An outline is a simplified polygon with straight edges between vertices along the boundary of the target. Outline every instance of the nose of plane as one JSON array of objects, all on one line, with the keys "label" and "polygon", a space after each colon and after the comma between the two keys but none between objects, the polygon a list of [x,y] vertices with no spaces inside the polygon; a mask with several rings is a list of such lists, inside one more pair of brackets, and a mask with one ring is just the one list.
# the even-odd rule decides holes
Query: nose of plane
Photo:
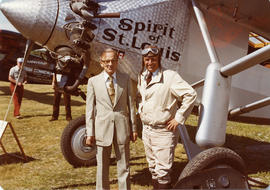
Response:
[{"label": "nose of plane", "polygon": [[3,13],[14,27],[26,38],[36,42],[41,45],[45,45],[49,39],[53,31],[57,18],[57,10],[59,9],[58,5],[57,0],[45,0],[47,1],[41,0],[0,0],[0,8]]}]

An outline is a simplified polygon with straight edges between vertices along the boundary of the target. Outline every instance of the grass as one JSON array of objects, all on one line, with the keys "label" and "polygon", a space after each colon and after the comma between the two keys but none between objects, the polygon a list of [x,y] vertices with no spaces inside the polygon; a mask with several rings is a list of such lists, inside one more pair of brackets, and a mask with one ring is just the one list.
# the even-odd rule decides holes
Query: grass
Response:
[{"label": "grass", "polygon": [[[13,106],[12,104],[7,119],[13,125],[26,154],[31,160],[25,163],[18,159],[4,155],[2,149],[0,149],[0,186],[5,189],[95,189],[95,180],[96,166],[78,168],[74,168],[66,162],[61,153],[60,144],[61,134],[67,123],[63,104],[61,104],[59,120],[54,122],[49,122],[52,113],[53,91],[50,85],[43,85],[27,84],[25,87],[25,92],[21,109],[21,113],[24,118],[20,120],[13,119]],[[250,176],[269,184],[270,182],[270,152],[269,148],[270,144],[270,127],[261,125],[247,124],[232,122],[228,122],[226,146],[232,149],[241,155],[247,166],[247,171]],[[140,138],[136,143],[131,143],[131,175],[132,189],[151,189],[151,178],[147,166],[142,142]],[[176,151],[175,161],[173,169],[173,182],[175,182],[188,161],[184,150],[182,144],[178,144]],[[10,98],[9,83],[5,82],[0,82],[0,119],[3,120]],[[9,127],[2,139],[2,143],[4,144],[7,151],[11,153],[18,153],[19,149],[15,141]],[[72,97],[72,114],[73,118],[79,117],[85,111],[85,102],[79,97]],[[117,189],[117,177],[116,164],[114,161],[110,169],[110,181],[112,189]],[[189,134],[194,138],[198,117],[193,115],[187,121]],[[85,90],[85,86],[81,89]]]}]

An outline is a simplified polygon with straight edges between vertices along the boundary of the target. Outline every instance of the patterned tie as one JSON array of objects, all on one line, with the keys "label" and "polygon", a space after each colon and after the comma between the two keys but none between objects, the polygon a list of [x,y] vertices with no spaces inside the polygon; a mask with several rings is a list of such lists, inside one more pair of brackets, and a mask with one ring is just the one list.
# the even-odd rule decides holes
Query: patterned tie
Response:
[{"label": "patterned tie", "polygon": [[115,91],[113,81],[113,77],[109,76],[109,80],[110,84],[109,82],[108,92],[112,103],[114,106],[115,95]]},{"label": "patterned tie", "polygon": [[147,86],[149,84],[152,78],[152,73],[150,71],[149,74],[147,76],[146,80]]}]

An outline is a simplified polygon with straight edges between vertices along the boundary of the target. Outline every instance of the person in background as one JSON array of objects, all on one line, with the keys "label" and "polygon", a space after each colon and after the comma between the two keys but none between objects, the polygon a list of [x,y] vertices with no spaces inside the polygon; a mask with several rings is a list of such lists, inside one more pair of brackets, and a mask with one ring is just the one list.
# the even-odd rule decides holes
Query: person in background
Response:
[{"label": "person in background", "polygon": [[139,108],[138,109],[143,126],[143,130],[142,139],[144,144],[146,157],[152,177],[152,182],[154,189],[172,189],[170,174],[174,160],[174,152],[178,141],[179,135],[178,125],[184,125],[185,121],[191,112],[197,95],[195,90],[186,82],[182,79],[178,73],[174,71],[161,68],[161,54],[159,49],[155,46],[146,46],[142,51],[143,60],[142,63],[142,69],[138,79],[138,92],[140,96]]},{"label": "person in background", "polygon": [[53,113],[51,119],[48,121],[53,121],[58,120],[59,113],[59,109],[61,97],[62,93],[64,97],[64,102],[66,114],[66,120],[68,121],[72,120],[71,111],[71,95],[68,94],[64,92],[64,93],[58,91],[56,85],[57,87],[56,82],[55,75],[53,75],[52,86],[54,90],[54,96],[53,109]]},{"label": "person in background", "polygon": [[130,77],[126,74],[121,73],[117,71],[118,60],[118,56],[116,51],[110,48],[108,48],[102,53],[100,63],[104,70],[99,75],[89,78],[87,89],[86,112],[86,129],[87,135],[86,144],[92,146],[96,144],[97,148],[97,163],[96,186],[96,190],[106,189],[110,189],[109,180],[109,168],[112,146],[113,144],[117,162],[118,184],[118,189],[124,190],[125,189],[130,189],[130,170],[129,161],[130,155],[129,144],[130,140],[135,141],[137,139],[135,99],[133,91],[132,84]]},{"label": "person in background", "polygon": [[[9,76],[8,78],[10,82],[10,90],[12,95],[14,92],[13,100],[14,108],[14,117],[18,118],[16,119],[20,119],[22,118],[20,114],[20,109],[22,101],[24,90],[24,84],[28,83],[27,82],[27,74],[25,70],[23,70],[22,65],[24,61],[24,59],[22,58],[17,58],[17,65],[11,68],[9,72]],[[16,89],[17,90],[15,90],[16,82],[18,83]]]}]

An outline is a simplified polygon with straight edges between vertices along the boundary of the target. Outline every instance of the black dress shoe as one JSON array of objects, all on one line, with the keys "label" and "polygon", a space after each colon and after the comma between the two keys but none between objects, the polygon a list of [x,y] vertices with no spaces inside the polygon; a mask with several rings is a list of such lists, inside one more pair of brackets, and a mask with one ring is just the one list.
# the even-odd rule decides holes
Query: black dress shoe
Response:
[{"label": "black dress shoe", "polygon": [[172,189],[172,187],[170,183],[166,184],[162,184],[158,183],[158,189],[161,190],[168,189]]},{"label": "black dress shoe", "polygon": [[157,179],[152,179],[152,182],[153,190],[157,190],[158,188],[158,184],[159,184]]},{"label": "black dress shoe", "polygon": [[53,121],[58,120],[58,118],[53,117],[48,121]]}]

